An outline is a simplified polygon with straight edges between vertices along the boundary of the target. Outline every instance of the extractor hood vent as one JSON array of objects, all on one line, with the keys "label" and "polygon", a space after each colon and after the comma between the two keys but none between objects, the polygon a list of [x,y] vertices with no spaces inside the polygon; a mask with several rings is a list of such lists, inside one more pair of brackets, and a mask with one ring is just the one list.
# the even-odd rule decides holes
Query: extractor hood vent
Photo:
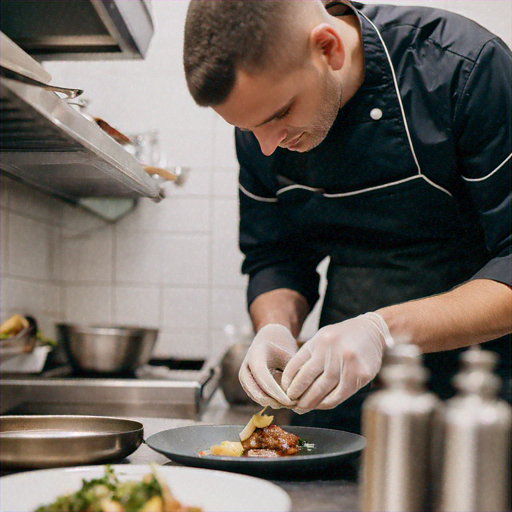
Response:
[{"label": "extractor hood vent", "polygon": [[1,120],[0,147],[1,152],[9,151],[14,152],[29,152],[50,151],[54,152],[67,151],[78,151],[82,149],[80,145],[63,136],[61,131],[43,121],[42,116],[33,111],[31,117],[26,108],[17,97],[6,90],[2,90],[0,101]]},{"label": "extractor hood vent", "polygon": [[144,58],[154,31],[148,2],[143,0],[0,0],[0,30],[27,52],[39,60],[71,60],[123,58]]}]

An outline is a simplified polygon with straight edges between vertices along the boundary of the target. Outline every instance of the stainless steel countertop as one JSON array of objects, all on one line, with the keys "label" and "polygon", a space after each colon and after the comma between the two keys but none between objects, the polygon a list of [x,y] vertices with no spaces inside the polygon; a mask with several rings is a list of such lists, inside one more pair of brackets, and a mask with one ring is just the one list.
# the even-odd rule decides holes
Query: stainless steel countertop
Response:
[{"label": "stainless steel countertop", "polygon": [[[336,475],[326,475],[320,480],[309,481],[305,480],[292,481],[288,480],[271,480],[276,484],[288,492],[292,500],[292,511],[297,512],[316,512],[349,511],[353,512],[358,510],[358,491],[357,480],[359,461],[357,460],[340,467]],[[132,418],[144,423],[144,437],[146,438],[157,432],[173,428],[201,423],[206,424],[245,424],[253,413],[259,410],[259,406],[248,406],[232,407],[226,401],[219,389],[213,397],[200,422],[189,420],[183,420],[156,418]],[[173,466],[179,465],[150,449],[147,445],[143,444],[123,462],[134,464],[146,464],[151,462]]]}]

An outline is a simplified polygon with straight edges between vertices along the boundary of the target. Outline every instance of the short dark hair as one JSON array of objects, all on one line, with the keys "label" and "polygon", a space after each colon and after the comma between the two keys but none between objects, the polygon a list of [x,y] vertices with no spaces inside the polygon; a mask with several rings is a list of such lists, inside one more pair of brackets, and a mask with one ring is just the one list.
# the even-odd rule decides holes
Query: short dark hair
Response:
[{"label": "short dark hair", "polygon": [[288,14],[293,0],[190,0],[185,26],[184,43],[184,66],[187,83],[190,92],[197,104],[203,106],[213,106],[221,104],[227,99],[235,83],[237,70],[241,69],[250,72],[261,71],[275,64],[285,54],[283,49],[288,27],[291,23]]}]

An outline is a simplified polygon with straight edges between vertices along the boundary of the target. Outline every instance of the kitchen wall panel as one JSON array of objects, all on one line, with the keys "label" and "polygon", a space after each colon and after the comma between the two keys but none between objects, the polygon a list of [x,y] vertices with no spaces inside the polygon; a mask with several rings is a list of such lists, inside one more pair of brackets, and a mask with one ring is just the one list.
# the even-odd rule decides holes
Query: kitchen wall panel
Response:
[{"label": "kitchen wall panel", "polygon": [[8,256],[8,273],[13,276],[30,278],[42,282],[49,282],[52,277],[52,261],[53,247],[57,240],[56,227],[10,212],[8,224],[8,234],[9,240],[7,244]]},{"label": "kitchen wall panel", "polygon": [[162,325],[167,328],[183,330],[189,328],[196,330],[199,329],[207,331],[209,327],[209,323],[208,305],[210,300],[208,287],[167,287],[163,289],[163,312]]},{"label": "kitchen wall panel", "polygon": [[238,287],[219,287],[213,290],[211,308],[211,316],[212,326],[215,330],[222,331],[226,325],[231,324],[238,326],[244,325],[245,317],[245,311],[243,307],[245,303],[245,289]]},{"label": "kitchen wall panel", "polygon": [[[0,275],[5,276],[8,270],[7,264],[8,252],[7,247],[8,235],[7,237],[8,229],[8,209],[2,207],[0,211],[0,234],[1,238],[0,249]],[[2,184],[0,186],[2,189],[1,205],[6,205],[6,200],[4,203],[4,190],[6,187]]]},{"label": "kitchen wall panel", "polygon": [[143,325],[149,327],[160,327],[160,289],[153,287],[139,287],[119,284],[115,287],[114,302],[113,320],[116,325]]},{"label": "kitchen wall panel", "polygon": [[143,284],[158,287],[162,276],[162,263],[164,240],[164,236],[153,233],[146,233],[142,231],[129,231],[125,232],[117,232],[116,254],[115,265],[115,278],[116,282],[126,284]]},{"label": "kitchen wall panel", "polygon": [[64,283],[63,304],[64,302],[64,321],[84,325],[112,325],[114,316],[113,291],[111,285],[79,285]]},{"label": "kitchen wall panel", "polygon": [[106,225],[99,229],[92,232],[65,235],[67,234],[63,233],[61,242],[62,244],[62,278],[65,283],[81,283],[85,282],[100,283],[111,283],[113,279],[113,271],[114,243],[113,239],[114,231],[112,226]]},{"label": "kitchen wall panel", "polygon": [[[245,306],[246,278],[239,273],[242,257],[237,246],[238,213],[237,167],[232,128],[209,109],[197,107],[189,96],[182,70],[182,39],[187,0],[153,0],[152,5],[156,31],[146,59],[142,61],[50,62],[43,64],[53,76],[53,84],[83,88],[90,103],[90,113],[100,117],[127,134],[157,130],[159,134],[163,165],[191,167],[191,171],[185,184],[179,188],[170,183],[164,185],[168,197],[159,204],[141,199],[136,209],[121,220],[112,225],[79,208],[66,204],[6,178],[1,179],[1,320],[16,312],[29,313],[40,319],[46,332],[52,336],[54,324],[59,321],[94,323],[134,323],[159,327],[161,331],[156,351],[161,356],[200,358],[218,350],[226,343],[225,324],[247,326],[249,322]],[[472,17],[495,32],[511,45],[511,3],[507,0],[396,0],[388,3],[426,5],[453,10]],[[320,302],[307,322],[302,337],[307,338],[315,332]],[[326,261],[320,265],[324,290]]]},{"label": "kitchen wall panel", "polygon": [[21,312],[39,319],[40,328],[46,333],[53,334],[53,325],[62,318],[63,312],[61,302],[61,231],[63,203],[22,184],[2,176],[0,180],[0,238],[1,275],[0,280],[0,316],[2,321],[13,314]]},{"label": "kitchen wall panel", "polygon": [[165,285],[175,285],[208,286],[210,278],[210,241],[209,236],[199,235],[170,235],[166,240],[162,254],[163,262],[161,262],[163,272],[161,282]]}]

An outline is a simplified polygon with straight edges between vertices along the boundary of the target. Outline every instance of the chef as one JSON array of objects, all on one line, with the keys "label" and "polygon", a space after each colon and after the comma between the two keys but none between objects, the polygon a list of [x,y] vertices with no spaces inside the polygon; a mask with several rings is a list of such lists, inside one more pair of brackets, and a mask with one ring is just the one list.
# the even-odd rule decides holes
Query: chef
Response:
[{"label": "chef", "polygon": [[[504,390],[510,392],[510,341],[505,336],[512,332],[511,189],[511,51],[499,38],[467,18],[431,8],[366,5],[341,1],[326,6],[317,0],[255,2],[191,0],[185,28],[184,62],[188,88],[198,105],[211,107],[235,128],[237,154],[240,165],[240,246],[245,256],[242,271],[249,275],[248,306],[256,334],[240,371],[241,385],[256,402],[276,408],[287,407],[297,412],[294,423],[359,431],[361,403],[373,387],[386,347],[399,342],[417,343],[431,372],[431,387],[444,399],[452,394],[450,383],[461,349],[477,344],[500,353]],[[317,266],[327,256],[330,260],[319,331],[299,348],[296,342],[305,319],[319,298]]]}]

